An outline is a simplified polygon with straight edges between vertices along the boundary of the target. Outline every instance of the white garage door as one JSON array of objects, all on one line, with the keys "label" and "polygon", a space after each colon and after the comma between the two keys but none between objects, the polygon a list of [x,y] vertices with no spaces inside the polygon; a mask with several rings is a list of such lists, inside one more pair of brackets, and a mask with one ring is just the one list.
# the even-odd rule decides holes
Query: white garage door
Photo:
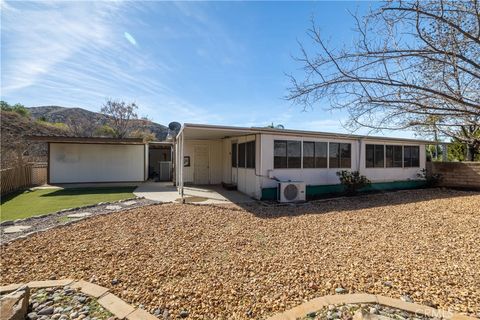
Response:
[{"label": "white garage door", "polygon": [[50,143],[50,183],[73,183],[96,182],[124,182],[143,181],[145,173],[145,152],[144,145],[123,145],[89,144]]}]

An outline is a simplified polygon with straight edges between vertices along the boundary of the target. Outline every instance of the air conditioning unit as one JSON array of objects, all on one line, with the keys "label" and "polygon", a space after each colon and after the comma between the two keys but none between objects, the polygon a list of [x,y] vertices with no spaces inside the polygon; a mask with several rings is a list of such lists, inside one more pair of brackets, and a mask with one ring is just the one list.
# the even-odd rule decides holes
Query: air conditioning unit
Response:
[{"label": "air conditioning unit", "polygon": [[278,200],[281,202],[294,202],[305,201],[306,197],[306,186],[304,182],[279,182],[278,190],[279,190]]}]

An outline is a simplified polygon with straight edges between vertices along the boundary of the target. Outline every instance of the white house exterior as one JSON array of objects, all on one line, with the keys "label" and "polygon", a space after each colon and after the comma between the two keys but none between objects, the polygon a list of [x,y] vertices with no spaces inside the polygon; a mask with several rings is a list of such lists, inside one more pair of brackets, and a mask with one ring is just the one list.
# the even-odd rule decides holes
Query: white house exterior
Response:
[{"label": "white house exterior", "polygon": [[185,184],[224,184],[235,185],[239,191],[256,199],[272,199],[276,197],[276,190],[279,181],[301,181],[307,185],[307,197],[313,197],[326,193],[334,193],[339,188],[339,179],[336,173],[341,170],[358,171],[372,181],[372,189],[412,188],[420,183],[417,175],[425,168],[426,157],[425,146],[432,143],[427,141],[397,138],[374,137],[344,134],[265,128],[249,128],[192,124],[185,124],[177,136],[175,143],[176,162],[175,171],[177,185],[181,191]]}]

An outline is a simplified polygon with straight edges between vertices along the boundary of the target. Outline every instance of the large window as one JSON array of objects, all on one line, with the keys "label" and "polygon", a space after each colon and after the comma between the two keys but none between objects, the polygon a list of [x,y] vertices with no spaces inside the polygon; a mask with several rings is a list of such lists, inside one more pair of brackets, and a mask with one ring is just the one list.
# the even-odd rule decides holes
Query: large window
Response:
[{"label": "large window", "polygon": [[255,168],[255,141],[251,141],[246,143],[246,167],[249,168]]},{"label": "large window", "polygon": [[301,168],[301,141],[294,141],[274,140],[274,168]]},{"label": "large window", "polygon": [[232,160],[231,158],[232,167],[237,167],[237,143],[232,143],[232,148],[231,152]]},{"label": "large window", "polygon": [[303,142],[303,168],[327,168],[327,142]]},{"label": "large window", "polygon": [[367,144],[366,147],[366,167],[369,168],[384,168],[384,145],[379,145]]},{"label": "large window", "polygon": [[351,168],[351,144],[347,143],[329,143],[329,168]]},{"label": "large window", "polygon": [[[238,156],[236,162],[237,163],[239,168],[255,168],[255,141],[249,141],[251,142],[242,143],[238,144]],[[237,149],[235,142],[233,145],[232,143],[232,166],[235,167],[233,164],[234,164],[234,150]],[[235,151],[235,156],[237,155],[237,151]]]},{"label": "large window", "polygon": [[245,168],[246,160],[246,147],[245,143],[242,143],[238,144],[238,167],[241,168]]},{"label": "large window", "polygon": [[417,146],[404,146],[404,167],[419,167],[419,147]]},{"label": "large window", "polygon": [[386,166],[387,168],[394,167],[402,167],[402,146],[396,145],[386,145]]}]

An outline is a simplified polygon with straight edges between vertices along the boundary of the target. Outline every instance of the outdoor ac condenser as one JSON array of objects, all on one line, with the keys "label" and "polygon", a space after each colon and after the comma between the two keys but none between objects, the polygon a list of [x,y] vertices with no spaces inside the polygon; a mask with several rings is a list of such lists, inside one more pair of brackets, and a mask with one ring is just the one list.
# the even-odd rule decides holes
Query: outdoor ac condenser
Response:
[{"label": "outdoor ac condenser", "polygon": [[281,202],[294,202],[305,201],[306,197],[306,186],[304,182],[279,182],[278,190],[279,190],[278,200]]}]

